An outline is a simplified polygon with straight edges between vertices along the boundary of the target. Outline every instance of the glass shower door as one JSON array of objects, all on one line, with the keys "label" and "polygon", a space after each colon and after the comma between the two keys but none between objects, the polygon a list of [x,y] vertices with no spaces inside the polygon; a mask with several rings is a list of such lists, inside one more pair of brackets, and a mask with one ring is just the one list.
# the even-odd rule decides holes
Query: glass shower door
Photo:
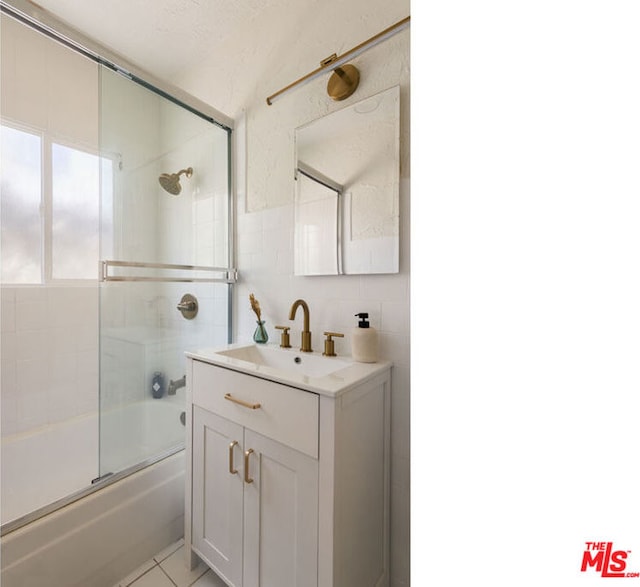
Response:
[{"label": "glass shower door", "polygon": [[185,374],[185,350],[229,342],[229,296],[235,273],[229,266],[230,130],[105,67],[101,71],[101,154],[113,161],[111,174],[103,170],[101,224],[100,351],[100,478],[152,460],[184,446]]}]

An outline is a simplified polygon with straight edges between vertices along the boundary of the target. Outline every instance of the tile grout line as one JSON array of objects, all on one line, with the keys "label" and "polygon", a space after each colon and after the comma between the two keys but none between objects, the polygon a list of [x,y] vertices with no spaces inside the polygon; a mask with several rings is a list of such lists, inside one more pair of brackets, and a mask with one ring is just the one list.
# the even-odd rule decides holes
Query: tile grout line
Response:
[{"label": "tile grout line", "polygon": [[[179,550],[185,545],[182,540],[168,547],[147,561],[151,566],[132,580],[125,582],[119,582],[117,587],[135,587],[137,582],[149,573],[156,567],[160,567],[161,572],[168,578],[174,587],[179,587],[178,579],[174,579],[171,575],[168,570],[164,568],[163,564]],[[188,587],[193,587],[210,569],[205,565],[201,573],[195,577],[188,583]]]},{"label": "tile grout line", "polygon": [[198,576],[194,581],[190,583],[188,587],[193,587],[204,575],[208,573],[210,569],[207,566],[203,572],[203,573]]},{"label": "tile grout line", "polygon": [[125,585],[126,584],[122,584],[121,583],[122,587],[135,587],[135,583],[137,582],[143,577],[152,571],[155,567],[160,565],[155,564],[145,571],[145,572],[138,576],[132,581]]},{"label": "tile grout line", "polygon": [[162,573],[166,576],[175,587],[178,587],[176,583],[174,582],[172,577],[167,573],[160,563],[157,563],[157,565],[160,569]]}]

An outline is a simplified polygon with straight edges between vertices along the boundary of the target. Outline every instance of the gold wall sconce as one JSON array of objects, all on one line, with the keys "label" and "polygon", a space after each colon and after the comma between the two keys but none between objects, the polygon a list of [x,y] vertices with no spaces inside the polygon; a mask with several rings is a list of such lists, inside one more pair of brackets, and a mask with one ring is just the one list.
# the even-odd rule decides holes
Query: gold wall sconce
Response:
[{"label": "gold wall sconce", "polygon": [[[346,99],[353,94],[359,85],[360,76],[359,69],[350,64],[334,68],[327,85],[327,93],[333,100],[338,101]],[[339,59],[335,53],[321,62],[321,66],[326,66]]]},{"label": "gold wall sconce", "polygon": [[353,94],[358,86],[360,75],[356,67],[346,63],[365,51],[375,46],[408,27],[410,22],[410,16],[402,20],[365,41],[340,56],[334,54],[320,62],[320,67],[266,98],[267,105],[272,105],[273,101],[291,90],[308,82],[320,76],[329,71],[333,71],[327,86],[327,91],[330,97],[335,100],[344,100]]}]

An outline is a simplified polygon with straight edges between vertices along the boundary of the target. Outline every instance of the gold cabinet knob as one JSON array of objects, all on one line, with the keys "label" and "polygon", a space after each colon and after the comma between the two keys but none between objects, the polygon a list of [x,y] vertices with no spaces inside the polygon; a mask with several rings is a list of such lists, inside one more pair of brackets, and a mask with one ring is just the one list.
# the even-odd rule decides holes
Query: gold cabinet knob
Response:
[{"label": "gold cabinet knob", "polygon": [[280,348],[291,348],[290,342],[290,338],[289,333],[290,327],[286,326],[282,326],[276,325],[275,328],[282,330],[281,337]]},{"label": "gold cabinet knob", "polygon": [[324,332],[323,334],[327,337],[324,343],[324,349],[323,356],[336,356],[335,350],[335,346],[332,337],[344,337],[344,334],[335,332]]}]

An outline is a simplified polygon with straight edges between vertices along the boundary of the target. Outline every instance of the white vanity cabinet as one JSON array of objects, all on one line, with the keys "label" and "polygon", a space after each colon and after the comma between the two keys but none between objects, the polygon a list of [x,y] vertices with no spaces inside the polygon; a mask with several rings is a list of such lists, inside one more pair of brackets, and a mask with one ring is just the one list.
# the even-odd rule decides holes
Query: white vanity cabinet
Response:
[{"label": "white vanity cabinet", "polygon": [[389,485],[389,401],[390,367],[374,370],[373,376],[337,394],[319,387],[316,391],[286,384],[208,362],[206,356],[188,357],[187,380],[187,490],[185,542],[192,567],[197,561],[193,552],[215,571],[228,585],[238,587],[370,587],[388,585]]}]

